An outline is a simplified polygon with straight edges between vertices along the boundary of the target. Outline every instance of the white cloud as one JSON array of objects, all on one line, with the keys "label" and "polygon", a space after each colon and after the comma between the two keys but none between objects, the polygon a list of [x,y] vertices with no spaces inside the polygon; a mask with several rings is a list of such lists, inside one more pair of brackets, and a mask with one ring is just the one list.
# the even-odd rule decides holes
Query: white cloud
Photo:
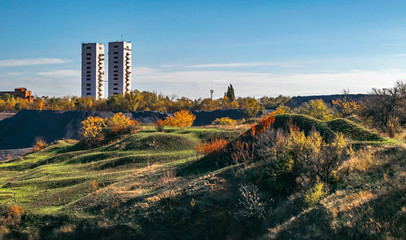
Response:
[{"label": "white cloud", "polygon": [[24,66],[39,65],[58,64],[69,62],[67,60],[56,58],[30,58],[32,59],[26,58],[28,59],[16,59],[0,60],[0,67],[11,67]]},{"label": "white cloud", "polygon": [[142,75],[135,72],[133,76],[133,88],[143,90],[153,91],[154,90],[168,95],[175,94],[179,96],[185,96],[193,98],[208,97],[210,88],[215,91],[215,97],[222,97],[224,92],[227,88],[227,84],[233,84],[237,96],[275,96],[281,94],[288,96],[330,94],[340,93],[342,89],[349,89],[353,93],[367,93],[374,87],[380,88],[393,86],[395,81],[406,79],[406,71],[399,69],[383,69],[374,71],[358,70],[353,70],[338,72],[294,73],[259,73],[227,71],[189,71],[157,72]]},{"label": "white cloud", "polygon": [[53,71],[43,72],[39,72],[36,74],[42,76],[57,77],[80,77],[81,73],[81,71],[75,70],[57,70]]},{"label": "white cloud", "polygon": [[284,66],[278,63],[266,62],[241,62],[239,63],[234,63],[214,64],[202,64],[186,66],[188,68],[231,68],[250,67],[269,66]]}]

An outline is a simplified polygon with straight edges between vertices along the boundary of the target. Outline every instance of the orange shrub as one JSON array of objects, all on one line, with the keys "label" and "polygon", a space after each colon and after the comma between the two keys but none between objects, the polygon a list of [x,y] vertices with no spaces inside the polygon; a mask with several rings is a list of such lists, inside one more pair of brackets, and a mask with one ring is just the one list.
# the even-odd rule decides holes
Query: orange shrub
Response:
[{"label": "orange shrub", "polygon": [[135,131],[136,127],[140,125],[139,121],[133,120],[129,119],[131,118],[125,116],[122,112],[119,112],[109,119],[105,120],[107,125],[113,133],[122,133]]},{"label": "orange shrub", "polygon": [[202,147],[200,143],[199,142],[195,148],[196,152],[203,154],[216,153],[218,153],[224,151],[226,146],[228,142],[225,139],[217,138],[209,142],[204,143]]},{"label": "orange shrub", "polygon": [[178,127],[190,127],[193,123],[196,117],[188,111],[186,110],[181,110],[179,111],[174,113],[173,116],[174,117],[167,117],[165,120],[165,125],[173,126]]},{"label": "orange shrub", "polygon": [[154,124],[156,130],[160,132],[162,132],[166,123],[164,120],[160,119]]},{"label": "orange shrub", "polygon": [[41,150],[47,146],[47,144],[44,140],[40,138],[36,138],[32,149],[33,152],[37,152]]},{"label": "orange shrub", "polygon": [[251,135],[254,136],[255,136],[265,131],[274,123],[275,119],[274,115],[269,117],[265,118],[261,120],[255,125],[251,125]]},{"label": "orange shrub", "polygon": [[6,225],[12,226],[13,225],[18,225],[21,221],[21,217],[24,213],[24,208],[16,205],[13,206],[9,206],[7,210],[7,214]]}]

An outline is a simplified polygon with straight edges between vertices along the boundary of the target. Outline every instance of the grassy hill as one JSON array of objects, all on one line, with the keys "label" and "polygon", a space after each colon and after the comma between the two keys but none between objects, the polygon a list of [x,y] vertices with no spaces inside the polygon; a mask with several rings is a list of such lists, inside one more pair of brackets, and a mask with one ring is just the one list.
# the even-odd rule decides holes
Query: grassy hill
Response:
[{"label": "grassy hill", "polygon": [[[29,154],[19,159],[0,164],[0,217],[0,239],[198,239],[324,239],[327,233],[331,239],[368,238],[385,238],[400,239],[405,236],[406,202],[404,183],[406,150],[398,146],[387,146],[385,138],[375,138],[365,130],[346,120],[323,122],[301,115],[278,115],[273,127],[284,127],[287,120],[292,119],[293,123],[307,131],[316,128],[325,138],[334,136],[341,128],[345,135],[357,141],[374,141],[383,143],[368,155],[367,150],[339,169],[341,178],[332,186],[330,191],[320,204],[309,208],[303,205],[303,199],[296,194],[273,192],[263,183],[267,166],[266,162],[239,163],[222,165],[213,158],[200,156],[193,150],[197,143],[220,137],[232,141],[243,133],[236,130],[225,130],[213,128],[168,128],[165,133],[147,129],[131,134],[104,146],[87,150],[78,150],[76,141],[66,140],[57,141],[40,152]],[[258,200],[255,206],[263,210],[264,221],[248,217],[241,198],[242,189],[248,189]],[[11,213],[7,206],[20,205],[24,210],[21,221]],[[201,171],[209,160],[212,166]],[[371,159],[367,163],[363,159]]]}]

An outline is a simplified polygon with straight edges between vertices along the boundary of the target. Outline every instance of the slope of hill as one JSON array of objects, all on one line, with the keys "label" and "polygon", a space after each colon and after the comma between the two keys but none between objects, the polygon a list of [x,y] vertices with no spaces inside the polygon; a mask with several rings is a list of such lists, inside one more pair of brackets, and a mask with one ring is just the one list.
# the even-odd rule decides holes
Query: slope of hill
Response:
[{"label": "slope of hill", "polygon": [[[222,165],[217,156],[201,156],[193,150],[197,143],[220,137],[228,139],[231,143],[248,136],[239,132],[212,128],[170,128],[162,133],[147,129],[125,136],[118,141],[98,148],[74,151],[76,142],[71,140],[58,141],[41,151],[10,162],[0,164],[0,237],[7,239],[260,239],[358,239],[384,238],[400,239],[406,236],[405,228],[406,216],[405,162],[406,151],[403,147],[381,145],[375,149],[362,152],[341,166],[338,171],[340,179],[336,179],[325,198],[318,205],[307,207],[298,193],[278,192],[271,191],[266,181],[268,168],[266,160]],[[274,125],[284,127],[286,123],[280,119],[291,120],[312,130],[313,126],[328,134],[336,134],[324,123],[298,115],[279,115]],[[201,169],[209,160],[213,163],[211,168]],[[16,205],[23,207],[24,214],[17,208],[6,207]]]}]

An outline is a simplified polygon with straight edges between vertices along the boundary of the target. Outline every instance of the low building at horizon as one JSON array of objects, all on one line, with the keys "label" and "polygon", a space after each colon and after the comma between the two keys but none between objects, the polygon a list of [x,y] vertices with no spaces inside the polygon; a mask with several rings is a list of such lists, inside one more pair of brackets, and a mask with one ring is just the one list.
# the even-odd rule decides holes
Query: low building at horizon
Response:
[{"label": "low building at horizon", "polygon": [[15,88],[14,91],[0,91],[0,97],[5,96],[7,93],[15,98],[18,98],[27,99],[31,104],[34,100],[34,95],[33,97],[31,91],[27,91],[27,89],[23,87],[19,88]]}]

